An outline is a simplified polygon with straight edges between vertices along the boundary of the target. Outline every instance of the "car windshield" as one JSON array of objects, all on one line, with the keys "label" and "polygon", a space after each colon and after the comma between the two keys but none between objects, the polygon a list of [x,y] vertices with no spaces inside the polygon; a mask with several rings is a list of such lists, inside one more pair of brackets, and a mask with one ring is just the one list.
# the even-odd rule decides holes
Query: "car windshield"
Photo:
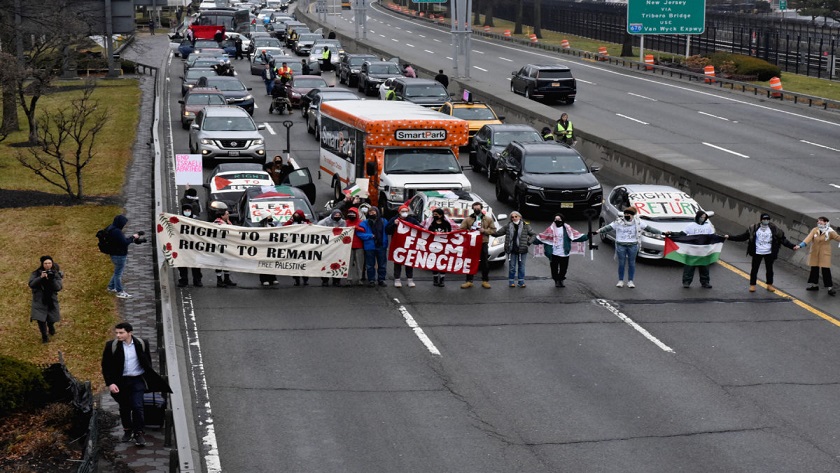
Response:
[{"label": "car windshield", "polygon": [[293,82],[293,87],[298,88],[309,88],[326,87],[327,85],[325,80],[320,78],[296,78]]},{"label": "car windshield", "polygon": [[369,69],[369,73],[374,74],[391,74],[400,75],[401,73],[397,65],[395,64],[380,64],[376,65],[371,65]]},{"label": "car windshield", "polygon": [[339,92],[337,93],[333,93],[321,94],[321,100],[322,102],[338,100],[358,100],[359,97],[350,92]]},{"label": "car windshield", "polygon": [[391,174],[458,174],[462,172],[459,164],[453,153],[448,149],[392,149],[385,151],[384,162],[384,172]]},{"label": "car windshield", "polygon": [[538,72],[538,77],[542,79],[565,79],[572,78],[571,71],[565,70],[542,70]]},{"label": "car windshield", "polygon": [[367,60],[371,58],[361,57],[350,57],[348,61],[350,66],[360,66]]},{"label": "car windshield", "polygon": [[572,174],[587,173],[588,169],[582,159],[576,155],[559,155],[555,154],[547,155],[538,155],[528,154],[524,160],[523,171],[528,173],[541,174]]},{"label": "car windshield", "polygon": [[321,38],[321,35],[313,33],[308,33],[304,34],[300,34],[299,38],[298,39],[299,42],[313,42],[316,40]]},{"label": "car windshield", "polygon": [[253,121],[248,117],[206,117],[202,127],[206,131],[255,131],[256,129]]},{"label": "car windshield", "polygon": [[535,131],[503,131],[495,133],[493,145],[498,146],[507,146],[510,142],[515,140],[521,142],[538,142],[543,141],[542,137]]},{"label": "car windshield", "polygon": [[208,80],[208,86],[215,87],[221,91],[242,91],[246,90],[244,86],[240,81],[236,80],[214,80],[210,78]]},{"label": "car windshield", "polygon": [[213,58],[202,58],[197,60],[193,63],[193,67],[211,67],[216,65],[219,63],[219,59]]},{"label": "car windshield", "polygon": [[211,69],[189,69],[185,78],[186,79],[198,79],[204,76],[208,76],[208,77],[217,75],[215,71]]},{"label": "car windshield", "polygon": [[203,94],[200,93],[196,94],[189,94],[184,102],[188,105],[226,105],[226,101],[222,95],[218,94]]},{"label": "car windshield", "polygon": [[214,41],[210,40],[197,40],[195,43],[194,47],[198,49],[207,48],[218,48],[218,43]]},{"label": "car windshield", "polygon": [[261,37],[254,40],[254,47],[257,48],[264,47],[268,47],[281,48],[282,46],[279,40],[275,38],[267,38]]},{"label": "car windshield", "polygon": [[458,118],[466,120],[496,120],[495,116],[491,110],[487,108],[461,108],[457,107],[453,109],[453,115]]},{"label": "car windshield", "polygon": [[414,85],[406,87],[405,94],[406,97],[414,97],[418,98],[422,97],[429,98],[439,98],[448,97],[447,91],[439,84],[429,84],[427,85]]}]

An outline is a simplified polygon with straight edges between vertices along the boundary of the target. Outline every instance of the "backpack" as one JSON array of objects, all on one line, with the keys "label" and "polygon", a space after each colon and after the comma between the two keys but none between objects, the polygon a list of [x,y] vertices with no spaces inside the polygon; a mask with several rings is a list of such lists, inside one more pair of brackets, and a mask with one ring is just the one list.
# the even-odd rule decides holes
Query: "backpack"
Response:
[{"label": "backpack", "polygon": [[108,232],[108,228],[97,230],[96,237],[98,240],[98,247],[101,253],[108,254],[110,255],[112,246],[109,237]]}]

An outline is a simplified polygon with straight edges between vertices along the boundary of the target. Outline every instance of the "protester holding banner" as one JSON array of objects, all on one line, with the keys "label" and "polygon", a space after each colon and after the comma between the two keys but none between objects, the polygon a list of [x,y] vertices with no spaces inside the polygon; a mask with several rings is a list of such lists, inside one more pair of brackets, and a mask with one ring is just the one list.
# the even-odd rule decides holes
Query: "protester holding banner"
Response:
[{"label": "protester holding banner", "polygon": [[[394,234],[394,231],[398,220],[410,223],[414,225],[420,225],[420,223],[412,214],[411,216],[408,206],[403,205],[398,208],[398,215],[392,218],[385,228],[386,232],[389,236]],[[394,262],[394,287],[402,287],[401,276],[403,265],[398,263]],[[413,279],[413,272],[414,268],[410,266],[405,266],[405,273],[407,277],[407,283],[408,287],[412,288],[416,286]]]},{"label": "protester holding banner", "polygon": [[[723,237],[717,236],[714,240],[703,235],[710,235],[714,237],[714,228],[708,220],[708,215],[703,210],[698,210],[692,223],[688,224],[684,230],[671,236],[670,240],[678,245],[674,252],[668,251],[667,241],[665,257],[684,263],[682,282],[684,288],[689,288],[693,280],[695,268],[699,268],[699,277],[702,288],[711,289],[709,265],[719,259]],[[694,239],[683,239],[679,237],[691,237],[693,236],[702,236]]]},{"label": "protester holding banner", "polygon": [[[643,231],[655,234],[664,234],[661,230],[642,223],[636,215],[636,209],[632,207],[624,208],[623,218],[618,218],[612,223],[596,230],[602,235],[612,230],[615,230],[615,255],[618,260],[618,281],[615,287],[624,287],[625,266],[628,266],[627,277],[628,275],[627,288],[635,288],[634,278],[635,274],[635,262],[639,248]],[[671,232],[665,232],[667,236]]]},{"label": "protester holding banner", "polygon": [[365,251],[365,258],[368,284],[371,288],[377,284],[380,286],[385,286],[388,245],[388,236],[385,230],[385,224],[379,217],[379,211],[377,207],[372,207],[368,210],[367,219],[359,225],[365,230],[357,235],[362,239]]},{"label": "protester holding banner", "polygon": [[359,212],[357,207],[350,207],[346,213],[345,226],[354,228],[351,253],[348,264],[350,277],[350,284],[355,286],[361,285],[363,280],[366,280],[365,252],[362,239],[358,235],[365,231],[361,224],[363,220],[359,218]]},{"label": "protester holding banner", "polygon": [[555,287],[561,288],[565,287],[564,283],[569,265],[569,255],[574,254],[584,254],[583,242],[589,240],[589,235],[578,232],[565,222],[564,214],[558,213],[554,215],[554,223],[536,237],[545,246],[545,253],[550,259],[550,266],[551,276],[555,283]]},{"label": "protester holding banner", "polygon": [[[260,282],[263,287],[266,287],[279,284],[279,282],[276,275],[272,274],[260,274],[259,277]],[[263,214],[264,218],[259,222],[260,227],[266,228],[273,227],[277,227],[277,222],[271,214],[271,213],[267,211]]]},{"label": "protester holding banner", "polygon": [[830,296],[834,296],[836,292],[833,288],[831,269],[831,240],[840,241],[840,235],[833,229],[829,225],[829,221],[827,217],[822,216],[818,218],[818,224],[799,245],[801,249],[811,243],[809,259],[810,273],[806,290],[811,291],[817,291],[819,288],[819,274],[821,269],[824,284],[827,289]]},{"label": "protester holding banner", "polygon": [[[203,287],[202,280],[202,273],[200,268],[196,268],[178,267],[179,274],[178,287],[186,287],[189,281],[188,278],[190,270],[192,272],[193,280],[193,285],[196,287]],[[187,218],[196,218],[199,216],[194,213],[194,206],[189,200],[182,204],[181,215]]]},{"label": "protester holding banner", "polygon": [[[489,277],[488,246],[491,237],[497,233],[493,219],[483,211],[483,204],[480,202],[474,202],[472,206],[473,213],[462,220],[460,228],[472,231],[477,231],[481,234],[482,240],[481,253],[479,265],[479,269],[482,274],[482,288],[490,289]],[[461,289],[467,289],[473,287],[474,274],[468,274],[466,277],[466,282],[461,285]]]},{"label": "protester holding banner", "polygon": [[[452,231],[452,225],[445,216],[444,210],[441,208],[437,208],[432,211],[431,221],[426,228],[430,231],[438,233],[447,233]],[[445,287],[445,274],[447,273],[441,272],[433,271],[433,285],[437,287]]]},{"label": "protester holding banner", "polygon": [[[331,227],[346,227],[347,225],[344,219],[341,211],[337,209],[333,209],[329,216],[319,221],[316,225]],[[341,278],[335,277],[330,278],[328,277],[322,277],[322,286],[329,286],[330,280],[332,278],[332,285],[337,287],[341,285]]]},{"label": "protester holding banner", "polygon": [[[216,201],[210,204],[210,211],[214,213],[216,217],[213,222],[218,225],[232,225],[228,208],[224,202]],[[230,271],[217,269],[215,272],[217,279],[217,287],[235,287],[238,285],[230,279]]]},{"label": "protester holding banner", "polygon": [[505,251],[508,256],[509,270],[509,287],[516,287],[516,280],[518,276],[519,288],[525,288],[525,262],[528,255],[528,248],[532,243],[536,234],[533,231],[529,223],[523,221],[522,216],[518,211],[512,211],[510,215],[510,221],[507,226],[503,229],[506,237],[505,242]]},{"label": "protester holding banner", "polygon": [[[302,209],[298,209],[293,212],[292,218],[284,223],[284,226],[298,225],[311,224],[312,222],[306,218],[304,211]],[[301,276],[293,276],[294,286],[301,286]],[[309,277],[303,275],[302,280],[302,286],[308,286]]]},{"label": "protester holding banner", "polygon": [[749,285],[749,292],[755,292],[758,270],[763,260],[765,264],[767,291],[775,293],[773,265],[781,245],[796,251],[800,247],[792,243],[786,238],[784,232],[770,221],[770,215],[762,212],[759,224],[754,224],[741,234],[727,236],[731,241],[748,241],[747,254],[752,257]]}]

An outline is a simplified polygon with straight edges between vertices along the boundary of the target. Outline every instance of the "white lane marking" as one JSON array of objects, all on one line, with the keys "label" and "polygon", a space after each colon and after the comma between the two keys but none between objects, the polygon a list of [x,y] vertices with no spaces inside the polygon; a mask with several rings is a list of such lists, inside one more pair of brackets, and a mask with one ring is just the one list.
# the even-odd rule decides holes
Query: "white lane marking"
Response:
[{"label": "white lane marking", "polygon": [[499,59],[509,62],[513,62],[513,60],[511,59],[506,58],[502,57],[499,57]]},{"label": "white lane marking", "polygon": [[840,188],[840,185],[834,184],[828,184],[831,186],[836,188]]},{"label": "white lane marking", "polygon": [[433,343],[419,326],[415,320],[403,305],[401,305],[398,299],[394,298],[394,301],[399,305],[398,309],[404,318],[408,326],[413,329],[415,334],[426,347],[432,355],[441,356],[441,354]]},{"label": "white lane marking", "polygon": [[749,159],[749,156],[721,147],[706,142],[702,142],[702,144],[722,151],[745,158],[745,159]]},{"label": "white lane marking", "polygon": [[596,83],[589,81],[578,79],[576,77],[576,80],[577,82],[581,82],[592,85],[597,85]]},{"label": "white lane marking", "polygon": [[395,26],[395,29],[399,30],[403,29],[401,27],[397,26]]},{"label": "white lane marking", "polygon": [[259,108],[255,100],[254,107],[256,109],[258,109]]},{"label": "white lane marking", "polygon": [[264,125],[271,135],[276,135],[276,133],[274,129],[266,122],[265,121]]},{"label": "white lane marking", "polygon": [[649,123],[621,114],[619,114],[617,113],[616,115],[623,118],[636,122],[641,123],[639,124],[649,125]]},{"label": "white lane marking", "polygon": [[652,98],[637,94],[628,92],[628,96],[629,95],[656,102],[658,100],[653,98]]},{"label": "white lane marking", "polygon": [[416,47],[414,45],[407,43],[406,42],[406,46],[414,48],[412,47]]},{"label": "white lane marking", "polygon": [[395,38],[391,38],[392,41],[396,42],[400,41],[399,40]]},{"label": "white lane marking", "polygon": [[486,54],[483,52],[478,50],[474,50],[472,51],[478,54]]},{"label": "white lane marking", "polygon": [[385,35],[381,34],[379,34],[379,36],[385,38]]},{"label": "white lane marking", "polygon": [[617,308],[604,299],[597,299],[596,302],[603,307],[615,315],[620,319],[629,325],[662,350],[669,353],[674,353],[673,349],[666,345],[642,327],[636,323],[626,315],[624,314]]},{"label": "white lane marking", "polygon": [[437,54],[433,51],[429,50],[423,50],[426,52],[432,54]]},{"label": "white lane marking", "polygon": [[836,152],[840,152],[840,149],[838,149],[823,145],[816,143],[811,142],[804,140],[800,140],[801,142],[815,146],[831,150]]},{"label": "white lane marking", "polygon": [[702,111],[698,111],[698,113],[703,115],[718,119],[726,121],[730,121],[727,118],[714,115]]},{"label": "white lane marking", "polygon": [[371,29],[371,30],[368,31],[371,33],[375,33],[375,31]]},{"label": "white lane marking", "polygon": [[477,66],[472,66],[475,68],[484,72],[488,72],[488,70]]},{"label": "white lane marking", "polygon": [[426,36],[424,35],[419,35],[419,34],[417,35],[421,38],[426,38]]},{"label": "white lane marking", "polygon": [[434,38],[433,37],[433,41],[437,42],[441,42],[441,40]]},{"label": "white lane marking", "polygon": [[447,60],[451,60],[454,58],[450,57],[447,56],[446,58]]},{"label": "white lane marking", "polygon": [[406,33],[412,34],[412,31],[408,30],[406,30]]}]

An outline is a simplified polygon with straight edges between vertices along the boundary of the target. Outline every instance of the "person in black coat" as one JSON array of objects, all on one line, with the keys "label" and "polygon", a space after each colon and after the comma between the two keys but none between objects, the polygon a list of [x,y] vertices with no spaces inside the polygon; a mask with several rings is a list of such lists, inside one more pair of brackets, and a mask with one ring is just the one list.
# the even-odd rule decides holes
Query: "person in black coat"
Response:
[{"label": "person in black coat", "polygon": [[800,247],[792,243],[786,238],[783,231],[770,222],[770,214],[762,213],[760,219],[760,223],[751,225],[743,234],[725,236],[731,241],[748,241],[747,254],[752,257],[749,287],[749,292],[755,292],[758,272],[761,262],[765,263],[767,291],[772,292],[776,290],[773,285],[774,279],[773,264],[778,255],[780,247],[784,246],[795,251]]},{"label": "person in black coat", "polygon": [[145,440],[143,436],[145,425],[144,419],[143,396],[145,392],[172,393],[168,383],[153,370],[148,342],[133,336],[133,327],[127,321],[115,325],[116,339],[106,343],[103,351],[101,364],[102,374],[111,395],[118,404],[121,421],[124,431],[121,442],[135,441],[136,446],[145,446]]},{"label": "person in black coat", "polygon": [[114,272],[110,281],[107,287],[108,291],[116,293],[117,297],[126,299],[133,296],[124,291],[121,279],[126,264],[128,247],[131,243],[140,244],[147,240],[140,238],[145,232],[138,232],[127,238],[123,233],[123,229],[127,223],[128,219],[123,215],[119,215],[114,218],[113,223],[105,229],[109,247],[109,252],[114,268]]},{"label": "person in black coat", "polygon": [[449,81],[449,79],[442,69],[441,69],[437,75],[435,76],[434,80],[440,83],[446,88],[448,89]]},{"label": "person in black coat", "polygon": [[[447,233],[453,231],[452,226],[446,217],[443,209],[437,208],[432,211],[431,218],[427,228],[430,231],[438,233]],[[433,272],[433,285],[437,287],[445,287],[445,272]]]},{"label": "person in black coat", "polygon": [[45,255],[40,258],[41,265],[30,274],[29,285],[32,292],[32,303],[30,321],[36,321],[42,338],[42,343],[49,343],[48,335],[56,335],[55,325],[60,319],[60,309],[57,293],[63,289],[63,274],[50,256]]}]

